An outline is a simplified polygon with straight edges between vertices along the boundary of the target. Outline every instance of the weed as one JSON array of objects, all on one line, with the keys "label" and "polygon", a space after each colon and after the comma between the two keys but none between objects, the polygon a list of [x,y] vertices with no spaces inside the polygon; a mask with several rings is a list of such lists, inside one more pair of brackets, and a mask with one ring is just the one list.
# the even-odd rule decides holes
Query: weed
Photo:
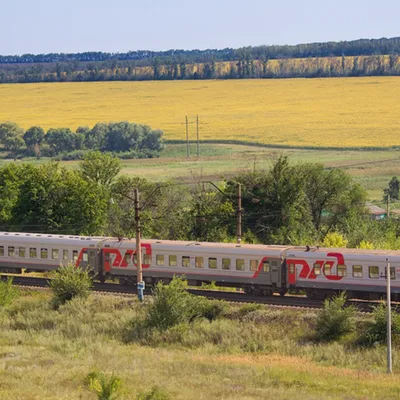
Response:
[{"label": "weed", "polygon": [[75,267],[72,263],[65,266],[60,266],[53,274],[53,279],[49,282],[53,293],[53,303],[56,308],[76,297],[87,298],[89,295],[92,285],[92,281],[88,270],[84,270],[79,267]]},{"label": "weed", "polygon": [[157,386],[153,386],[149,391],[143,391],[138,394],[136,398],[138,400],[169,400],[170,398],[169,394],[163,389]]},{"label": "weed", "polygon": [[355,314],[356,310],[354,306],[350,306],[346,307],[345,305],[347,298],[345,292],[343,292],[330,299],[326,299],[322,310],[319,314],[317,319],[316,330],[319,339],[328,341],[337,339],[350,332],[354,331],[355,327]]},{"label": "weed", "polygon": [[94,370],[86,376],[84,382],[88,389],[97,395],[98,400],[112,400],[117,398],[118,392],[121,386],[122,381],[119,377],[113,374],[109,377],[108,379],[104,373],[97,370]]},{"label": "weed", "polygon": [[12,278],[8,278],[6,281],[0,280],[0,307],[3,307],[8,305],[12,303],[12,302],[17,296],[18,295],[18,291],[12,284],[13,281]]}]

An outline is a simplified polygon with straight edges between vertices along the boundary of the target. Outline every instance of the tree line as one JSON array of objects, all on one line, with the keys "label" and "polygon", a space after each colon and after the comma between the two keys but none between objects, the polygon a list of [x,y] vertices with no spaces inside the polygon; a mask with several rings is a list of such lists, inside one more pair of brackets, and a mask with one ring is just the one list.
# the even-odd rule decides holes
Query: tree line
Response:
[{"label": "tree line", "polygon": [[97,150],[107,152],[113,152],[124,158],[146,158],[157,157],[164,147],[163,132],[159,130],[153,130],[148,126],[123,121],[108,123],[98,123],[91,128],[87,126],[78,127],[75,132],[68,128],[49,128],[46,133],[40,126],[33,126],[25,131],[14,122],[0,123],[0,142],[13,158],[28,156],[34,156],[38,158],[42,156],[53,157],[62,154],[64,159],[82,158],[84,151],[90,150]]},{"label": "tree line", "polygon": [[289,78],[342,77],[371,76],[395,76],[400,75],[399,53],[392,53],[388,55],[353,56],[302,58],[288,58],[272,59],[267,52],[263,58],[255,59],[250,51],[245,49],[238,53],[237,60],[224,62],[213,60],[201,63],[192,63],[187,59],[177,56],[164,59],[154,58],[149,65],[144,66],[135,61],[107,61],[86,63],[70,62],[51,64],[33,64],[0,65],[0,83],[57,82],[108,81],[180,80],[215,79]]},{"label": "tree line", "polygon": [[135,222],[134,209],[131,198],[134,187],[139,189],[142,201],[141,214],[143,235],[147,238],[198,241],[235,242],[237,201],[236,196],[237,183],[242,183],[242,221],[244,242],[251,243],[306,245],[324,244],[330,246],[371,246],[387,248],[400,248],[400,225],[396,220],[372,221],[365,209],[366,192],[362,187],[354,183],[347,173],[338,169],[328,171],[320,164],[305,164],[291,165],[287,157],[282,156],[275,160],[269,170],[242,173],[229,179],[221,179],[219,190],[207,182],[196,181],[186,185],[172,181],[159,184],[150,182],[142,177],[119,175],[121,167],[119,159],[99,152],[88,152],[80,163],[77,170],[69,170],[55,162],[39,165],[10,163],[0,169],[0,224],[2,230],[70,234],[109,235],[119,237],[135,237]]},{"label": "tree line", "polygon": [[162,61],[172,57],[181,57],[192,63],[204,63],[212,60],[221,61],[231,61],[238,60],[243,51],[248,52],[251,59],[263,59],[267,53],[271,59],[288,58],[306,58],[310,57],[353,56],[400,53],[400,36],[391,38],[369,39],[360,39],[351,41],[325,42],[290,45],[275,45],[249,46],[236,49],[230,48],[220,49],[192,50],[172,49],[165,51],[153,51],[145,50],[131,51],[124,53],[91,52],[75,53],[61,53],[12,55],[6,55],[0,56],[0,64],[47,63],[68,62],[75,61],[80,62],[115,61],[132,60],[143,61],[143,65],[150,65],[152,59],[157,58]]}]

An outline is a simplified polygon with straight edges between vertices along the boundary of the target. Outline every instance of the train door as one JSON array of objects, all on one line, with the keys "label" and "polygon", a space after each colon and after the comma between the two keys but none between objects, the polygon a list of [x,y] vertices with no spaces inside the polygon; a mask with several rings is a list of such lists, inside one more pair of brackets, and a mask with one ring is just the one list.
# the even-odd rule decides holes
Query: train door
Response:
[{"label": "train door", "polygon": [[262,267],[264,278],[264,283],[269,286],[281,287],[280,266],[280,259],[272,259],[270,258],[262,261]]},{"label": "train door", "polygon": [[97,251],[93,249],[89,249],[88,254],[88,264],[90,268],[97,272]]}]

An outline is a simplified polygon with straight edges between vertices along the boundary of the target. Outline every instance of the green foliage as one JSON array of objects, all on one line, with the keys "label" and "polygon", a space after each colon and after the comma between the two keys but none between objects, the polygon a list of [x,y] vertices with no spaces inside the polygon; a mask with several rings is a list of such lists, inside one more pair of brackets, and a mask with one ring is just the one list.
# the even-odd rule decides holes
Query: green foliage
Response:
[{"label": "green foliage", "polygon": [[18,295],[18,291],[12,284],[13,281],[12,278],[8,278],[6,281],[2,280],[0,280],[0,307],[3,307],[9,305],[14,299]]},{"label": "green foliage", "polygon": [[388,187],[384,189],[384,193],[383,200],[387,201],[389,195],[391,200],[397,200],[399,199],[400,191],[400,183],[397,177],[395,176],[388,182]]},{"label": "green foliage", "polygon": [[357,248],[362,249],[374,249],[374,247],[373,243],[370,242],[365,240],[362,240],[358,246],[357,247]]},{"label": "green foliage", "polygon": [[324,306],[317,319],[316,332],[319,339],[325,341],[330,341],[338,339],[348,333],[352,332],[355,328],[355,314],[356,310],[354,306],[350,306],[346,307],[345,304],[347,299],[346,295],[343,291],[342,293],[324,301]]},{"label": "green foliage", "polygon": [[348,241],[344,238],[342,234],[337,232],[329,232],[325,237],[322,243],[323,248],[324,247],[335,248],[345,248],[347,245]]},{"label": "green foliage", "polygon": [[121,388],[122,381],[119,377],[113,374],[108,378],[104,373],[97,370],[94,370],[86,376],[84,382],[88,389],[97,395],[97,400],[112,400],[117,398],[119,389]]},{"label": "green foliage", "polygon": [[[386,343],[387,339],[387,303],[385,302],[373,307],[373,319],[368,325],[365,331],[361,336],[359,341],[362,345],[371,346]],[[393,341],[396,342],[400,339],[400,315],[397,310],[393,309],[391,313],[391,329]]]},{"label": "green foliage", "polygon": [[169,400],[170,398],[168,392],[161,388],[157,386],[153,386],[150,390],[146,391],[142,391],[137,395],[136,399],[139,400]]},{"label": "green foliage", "polygon": [[85,154],[83,161],[81,161],[79,165],[80,171],[84,179],[93,183],[102,185],[106,186],[110,186],[113,181],[120,171],[121,169],[121,164],[119,159],[108,154],[103,154],[98,151],[93,151]]},{"label": "green foliage", "polygon": [[84,299],[88,297],[93,283],[88,270],[84,270],[79,267],[75,267],[72,263],[65,266],[61,266],[53,272],[53,278],[50,282],[50,286],[53,293],[53,302],[56,308],[76,297],[84,298]]}]

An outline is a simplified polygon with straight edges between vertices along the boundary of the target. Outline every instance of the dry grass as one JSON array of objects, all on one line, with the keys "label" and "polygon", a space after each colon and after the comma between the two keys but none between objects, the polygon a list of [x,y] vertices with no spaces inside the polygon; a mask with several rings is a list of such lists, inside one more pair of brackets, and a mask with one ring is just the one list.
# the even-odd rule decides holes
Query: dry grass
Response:
[{"label": "dry grass", "polygon": [[385,146],[400,145],[398,134],[398,117],[400,113],[400,80],[395,77],[374,78],[355,78],[264,80],[116,82],[29,84],[0,85],[0,121],[13,120],[25,128],[38,124],[46,128],[63,126],[75,128],[81,125],[92,125],[99,121],[127,120],[145,124],[164,130],[167,139],[185,139],[184,119],[187,114],[190,118],[190,137],[195,140],[195,115],[200,115],[200,139],[230,139],[296,146]]},{"label": "dry grass", "polygon": [[[192,328],[186,339],[189,343],[141,345],[122,343],[121,336],[129,321],[140,312],[140,304],[125,297],[93,295],[88,301],[77,301],[53,311],[49,304],[50,296],[48,292],[23,292],[20,298],[10,307],[0,310],[0,399],[95,399],[83,386],[83,378],[95,368],[109,375],[115,372],[123,381],[121,399],[134,399],[138,392],[156,385],[166,389],[174,399],[260,399],[272,398],[277,400],[342,399],[397,399],[400,395],[400,365],[395,358],[395,373],[392,377],[384,374],[385,352],[383,348],[359,351],[339,343],[321,345],[299,341],[299,337],[315,318],[315,314],[290,311],[270,310],[264,306],[249,313],[239,321],[235,319],[240,313],[232,309],[231,320],[222,320],[213,328],[214,323],[200,322]],[[256,352],[240,349],[233,345],[228,347],[214,339],[226,336],[226,340],[245,344],[243,333],[250,330],[254,336],[253,340],[263,344],[264,349]]]}]

